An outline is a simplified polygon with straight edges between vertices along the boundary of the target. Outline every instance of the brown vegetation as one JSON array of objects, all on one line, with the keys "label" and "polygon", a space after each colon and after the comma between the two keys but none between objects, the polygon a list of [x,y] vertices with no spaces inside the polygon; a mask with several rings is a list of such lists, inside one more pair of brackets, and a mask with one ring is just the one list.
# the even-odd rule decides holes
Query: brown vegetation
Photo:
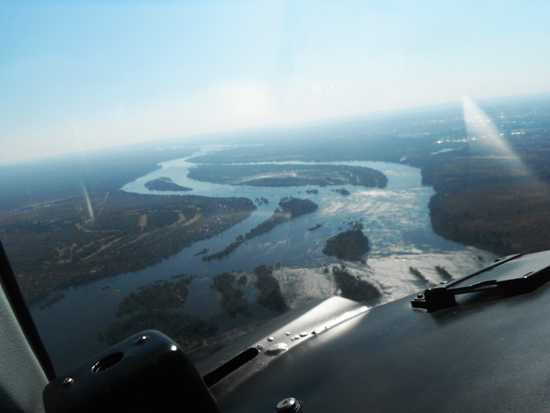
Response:
[{"label": "brown vegetation", "polygon": [[[15,211],[0,218],[0,237],[4,242],[18,278],[27,297],[33,299],[59,288],[77,283],[142,269],[178,252],[183,248],[197,241],[208,238],[223,231],[248,217],[255,207],[251,201],[245,198],[213,198],[194,196],[157,196],[130,194],[118,190],[104,202],[104,194],[93,195],[91,202],[98,212],[92,218],[82,198],[72,198]],[[143,216],[147,217],[145,226]]]}]

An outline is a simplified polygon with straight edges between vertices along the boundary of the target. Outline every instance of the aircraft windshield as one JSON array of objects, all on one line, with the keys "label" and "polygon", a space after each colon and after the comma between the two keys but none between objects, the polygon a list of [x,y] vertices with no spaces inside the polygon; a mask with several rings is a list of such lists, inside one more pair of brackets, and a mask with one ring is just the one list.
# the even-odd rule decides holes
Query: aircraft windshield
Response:
[{"label": "aircraft windshield", "polygon": [[39,330],[59,372],[69,371],[101,350],[137,332],[153,327],[174,338],[194,361],[203,360],[278,317],[286,317],[336,295],[373,307],[472,273],[493,262],[497,256],[550,248],[548,236],[550,103],[546,51],[550,35],[547,19],[549,4],[454,3],[430,1],[422,5],[404,1],[282,2],[78,2],[50,1],[6,4],[0,17],[0,89],[3,95],[0,104],[0,236]]}]

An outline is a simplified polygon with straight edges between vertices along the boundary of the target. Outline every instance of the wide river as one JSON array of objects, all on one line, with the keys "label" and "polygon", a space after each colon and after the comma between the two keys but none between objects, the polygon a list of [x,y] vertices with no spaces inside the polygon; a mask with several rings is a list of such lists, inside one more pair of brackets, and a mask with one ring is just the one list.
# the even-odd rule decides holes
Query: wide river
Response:
[{"label": "wide river", "polygon": [[[182,273],[197,275],[192,282],[185,309],[206,319],[222,312],[217,295],[211,287],[211,276],[226,271],[250,271],[262,264],[277,264],[302,270],[301,276],[315,276],[319,266],[336,261],[321,253],[325,240],[346,227],[350,221],[361,220],[372,247],[366,264],[357,264],[351,267],[382,287],[385,302],[418,291],[418,282],[409,271],[410,265],[417,268],[434,283],[441,280],[434,266],[441,265],[456,277],[465,275],[488,263],[494,257],[486,252],[445,240],[434,233],[431,227],[428,205],[434,189],[421,185],[420,170],[401,164],[363,161],[322,163],[371,167],[384,173],[388,178],[388,186],[383,189],[371,189],[350,185],[337,187],[347,189],[351,195],[345,196],[334,192],[335,187],[264,187],[217,184],[193,180],[186,175],[194,165],[189,157],[161,163],[157,170],[125,185],[122,189],[129,192],[161,196],[194,194],[212,197],[246,197],[252,200],[263,198],[268,199],[268,204],[258,203],[256,211],[247,219],[215,237],[196,243],[162,262],[136,272],[123,274],[66,289],[62,299],[48,305],[40,302],[31,309],[47,347],[61,372],[92,356],[106,346],[98,337],[114,319],[116,309],[122,298],[139,287],[161,279],[167,279]],[[281,199],[287,196],[312,199],[320,208],[314,213],[300,217],[248,242],[224,259],[205,262],[196,253],[204,249],[214,252],[222,249],[239,235],[243,234],[270,216]],[[159,177],[169,177],[177,184],[192,188],[191,192],[158,192],[146,190],[144,183]],[[305,162],[283,162],[279,164],[308,164]],[[318,194],[306,193],[308,189],[318,189]],[[323,225],[314,231],[307,230],[318,224]]]}]

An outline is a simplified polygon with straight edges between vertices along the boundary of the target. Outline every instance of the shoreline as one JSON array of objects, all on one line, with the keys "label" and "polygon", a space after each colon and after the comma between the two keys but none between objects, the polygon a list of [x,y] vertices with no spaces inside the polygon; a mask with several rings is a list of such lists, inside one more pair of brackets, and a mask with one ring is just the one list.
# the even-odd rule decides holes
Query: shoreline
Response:
[{"label": "shoreline", "polygon": [[[102,194],[93,194],[89,201],[94,203],[98,212],[96,217],[88,218],[84,199],[69,200],[54,208],[46,207],[32,210],[4,220],[3,231],[9,241],[6,246],[15,265],[15,273],[27,301],[34,303],[54,292],[61,292],[66,289],[80,284],[146,269],[176,255],[184,249],[220,234],[249,218],[256,208],[252,201],[246,198],[216,198],[192,195],[163,197],[135,194],[119,191],[107,197]],[[30,250],[36,251],[30,258],[26,252]]]},{"label": "shoreline", "polygon": [[[177,252],[162,257],[153,263],[140,268],[134,271],[119,271],[115,273],[97,277],[93,276],[89,278],[85,277],[78,279],[69,280],[65,283],[61,283],[59,287],[47,292],[46,294],[33,298],[31,302],[33,306],[38,304],[49,298],[53,294],[57,294],[62,293],[72,288],[77,288],[82,285],[87,285],[103,279],[107,279],[139,271],[147,271],[147,269],[168,258],[178,255],[182,251],[181,247]],[[429,205],[437,194],[437,191],[431,197],[428,206],[428,210],[432,231],[446,240],[458,243],[467,250],[472,247],[482,250],[487,253],[493,254],[493,252],[470,244],[461,242],[441,235],[433,225],[433,215]],[[413,257],[418,256],[418,253],[405,251],[397,253],[391,251],[385,254],[375,253],[369,253],[369,260],[376,259],[393,258],[400,259],[400,257]],[[418,170],[423,179],[423,169],[420,165],[405,163],[390,162],[389,164],[393,164],[397,166],[405,166]],[[158,164],[153,173],[161,173],[164,169],[164,163],[171,163],[181,161],[179,158]],[[309,162],[312,163],[332,163],[336,164],[361,162],[365,161],[336,161],[334,162]],[[423,180],[421,185],[427,187],[434,187]],[[147,174],[131,182],[142,180],[151,174]],[[299,268],[302,266],[294,264],[287,267],[289,268]],[[193,244],[183,247],[183,249],[190,248]],[[372,164],[381,163],[373,160]],[[430,253],[438,254],[437,250]],[[183,159],[193,158],[194,155]],[[197,195],[201,198],[205,195]],[[281,163],[287,163],[286,161]]]}]

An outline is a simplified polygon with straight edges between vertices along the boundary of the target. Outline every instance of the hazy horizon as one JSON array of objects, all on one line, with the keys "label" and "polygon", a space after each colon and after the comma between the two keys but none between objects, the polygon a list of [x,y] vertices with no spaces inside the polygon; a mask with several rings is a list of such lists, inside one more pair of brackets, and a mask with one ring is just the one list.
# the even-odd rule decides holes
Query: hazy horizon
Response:
[{"label": "hazy horizon", "polygon": [[374,113],[457,102],[465,95],[475,99],[548,93],[547,80],[550,70],[544,51],[550,43],[550,29],[543,18],[550,5],[544,2],[501,2],[446,4],[431,0],[421,7],[404,1],[377,2],[350,1],[345,3],[272,1],[260,2],[127,2],[107,3],[51,1],[6,5],[0,18],[2,54],[0,58],[0,87],[4,94],[0,106],[0,143],[3,147],[0,164],[69,153],[158,140],[187,139],[198,135],[264,128],[295,127],[308,123],[362,117]]},{"label": "hazy horizon", "polygon": [[[222,144],[222,139],[229,139],[228,145],[235,144],[238,140],[238,136],[242,135],[249,139],[252,134],[260,141],[263,134],[303,131],[324,126],[336,127],[344,125],[349,122],[368,122],[381,117],[398,117],[409,112],[435,111],[439,109],[455,106],[457,110],[462,110],[462,101],[456,101],[382,110],[358,115],[327,119],[328,118],[318,119],[291,124],[266,125],[192,134],[186,136],[172,137],[160,136],[140,141],[135,141],[111,144],[83,149],[54,152],[15,159],[0,159],[0,166],[13,166],[21,163],[45,161],[65,158],[69,156],[96,154],[125,149],[137,149],[157,144],[161,147],[166,147],[181,144],[197,145]],[[544,97],[550,98],[550,93],[538,93],[536,94],[509,96],[497,96],[481,99],[482,102],[492,102],[504,100],[534,99]]]}]

